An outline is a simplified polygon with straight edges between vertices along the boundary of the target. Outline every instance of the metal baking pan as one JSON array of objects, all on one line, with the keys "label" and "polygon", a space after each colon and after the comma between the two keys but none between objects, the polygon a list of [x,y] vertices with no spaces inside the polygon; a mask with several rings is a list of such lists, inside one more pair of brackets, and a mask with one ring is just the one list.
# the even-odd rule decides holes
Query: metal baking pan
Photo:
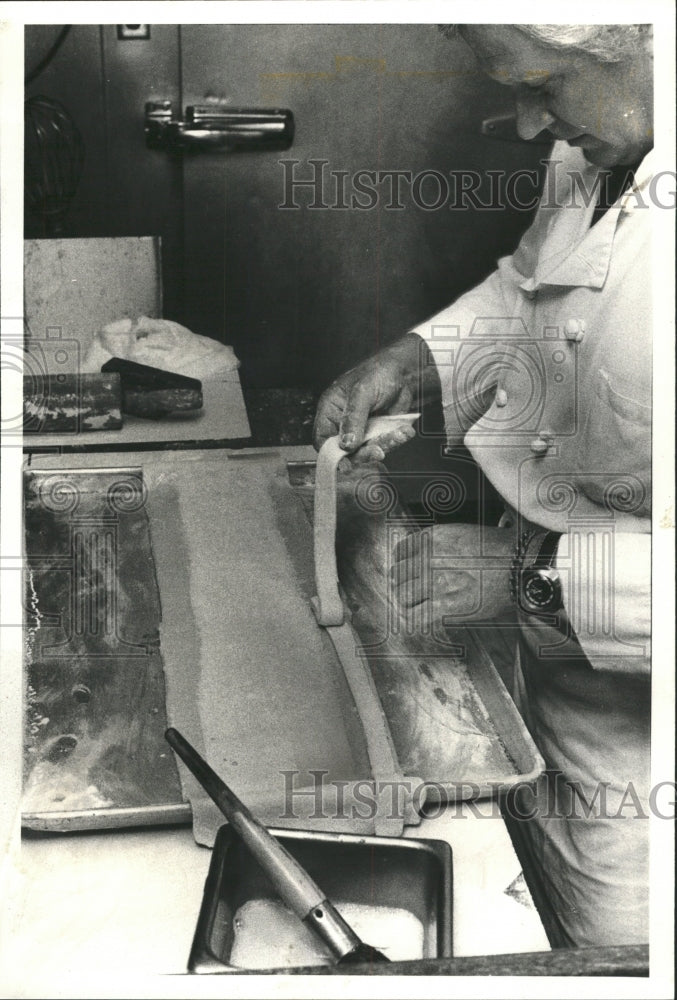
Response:
[{"label": "metal baking pan", "polygon": [[[391,479],[384,469],[369,467],[340,474],[337,491],[337,538],[338,570],[344,604],[349,610],[356,642],[373,678],[375,692],[387,720],[394,751],[402,773],[422,783],[416,801],[433,803],[494,797],[519,784],[534,783],[545,768],[543,760],[492,659],[490,636],[467,626],[446,629],[442,636],[429,627],[412,631],[400,617],[390,591],[388,554],[404,535],[428,524],[414,519],[399,498],[401,484]],[[315,462],[287,462],[288,478],[311,523],[313,519]],[[501,642],[493,643],[505,659],[512,637],[504,634]]]},{"label": "metal baking pan", "polygon": [[[331,778],[359,781],[372,778],[361,739],[365,721],[352,701],[332,650],[323,650],[325,670],[307,640],[307,622],[289,618],[287,639],[303,649],[306,675],[326,681],[311,712],[299,656],[272,673],[261,659],[267,697],[276,707],[265,723],[274,728],[262,744],[259,728],[248,721],[253,672],[247,634],[228,661],[228,684],[222,684],[221,639],[226,626],[205,612],[202,634],[191,619],[199,602],[184,597],[191,589],[190,551],[200,552],[216,576],[231,542],[223,534],[234,492],[252,477],[270,501],[267,517],[255,504],[246,526],[230,518],[246,540],[255,531],[283,541],[289,554],[290,578],[303,598],[313,579],[300,553],[310,546],[314,461],[283,461],[299,449],[236,453],[249,462],[224,462],[221,456],[175,452],[155,458],[144,455],[70,456],[33,459],[27,474],[27,651],[26,758],[22,826],[39,831],[62,832],[197,821],[163,736],[166,724],[165,673],[174,685],[173,718],[182,730],[191,733],[182,716],[202,701],[206,715],[198,721],[216,742],[210,759],[230,759],[215,737],[236,732],[248,802],[271,827],[286,825],[269,792],[281,769],[329,768]],[[428,638],[388,629],[386,597],[375,563],[385,533],[407,527],[396,507],[379,508],[371,490],[381,474],[371,470],[346,479],[340,496],[340,574],[358,650],[373,677],[375,708],[385,716],[394,750],[396,779],[404,775],[414,793],[424,783],[421,803],[497,796],[517,784],[536,780],[544,764],[482,642],[468,629],[460,629],[442,651]],[[85,578],[90,564],[74,545],[81,539],[84,555],[96,556],[107,544],[116,556],[115,573],[125,598],[124,606],[98,599],[96,587],[80,587],[81,605],[72,606],[68,580]],[[372,835],[372,822],[331,825],[321,820],[305,828]],[[279,708],[276,691],[289,692],[293,683],[302,694]],[[117,613],[116,629],[95,615],[112,606]],[[329,722],[346,760],[328,749]],[[201,489],[210,498],[199,519],[194,496]],[[200,685],[208,674],[214,682],[211,696],[199,698]],[[218,813],[209,819],[210,844],[222,820]],[[287,539],[279,509],[298,530]],[[267,579],[268,563],[262,559],[258,573]],[[214,545],[214,523],[224,536]],[[241,617],[246,626],[251,617],[246,607]],[[208,635],[211,659],[204,654]]]},{"label": "metal baking pan", "polygon": [[[452,853],[447,842],[271,830],[318,883],[337,908],[361,937],[394,961],[452,956]],[[188,965],[191,973],[227,973],[251,969],[270,971],[333,964],[329,954],[297,917],[284,907],[266,875],[230,826],[222,826],[217,835]]]}]

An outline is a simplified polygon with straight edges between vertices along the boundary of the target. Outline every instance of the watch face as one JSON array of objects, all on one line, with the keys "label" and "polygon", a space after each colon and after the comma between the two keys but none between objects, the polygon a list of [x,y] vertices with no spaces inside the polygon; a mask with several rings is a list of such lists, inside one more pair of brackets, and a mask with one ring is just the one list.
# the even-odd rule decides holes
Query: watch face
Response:
[{"label": "watch face", "polygon": [[521,577],[520,602],[523,609],[530,613],[555,612],[561,609],[562,603],[561,585],[559,575],[555,570],[531,568],[522,572]]}]

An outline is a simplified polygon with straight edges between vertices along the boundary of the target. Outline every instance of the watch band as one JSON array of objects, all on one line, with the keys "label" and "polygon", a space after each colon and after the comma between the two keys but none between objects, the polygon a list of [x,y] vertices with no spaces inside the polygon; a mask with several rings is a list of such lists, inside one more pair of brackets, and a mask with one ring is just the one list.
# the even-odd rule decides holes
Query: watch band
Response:
[{"label": "watch band", "polygon": [[554,565],[558,544],[561,536],[558,532],[547,531],[539,548],[539,550],[532,564],[532,568],[552,568]]},{"label": "watch band", "polygon": [[513,598],[524,613],[531,615],[550,615],[559,612],[563,607],[562,589],[559,575],[554,565],[560,534],[552,531],[546,531],[541,540],[536,555],[529,560],[529,550],[533,541],[542,533],[532,529],[521,533],[512,566],[511,587]]}]

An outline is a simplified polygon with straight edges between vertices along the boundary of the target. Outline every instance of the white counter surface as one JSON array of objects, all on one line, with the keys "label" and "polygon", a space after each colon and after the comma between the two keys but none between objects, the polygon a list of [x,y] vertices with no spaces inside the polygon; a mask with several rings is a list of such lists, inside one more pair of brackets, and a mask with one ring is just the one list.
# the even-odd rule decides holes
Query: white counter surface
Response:
[{"label": "white counter surface", "polygon": [[[223,977],[184,977],[211,852],[195,844],[190,827],[24,837],[6,877],[3,908],[7,919],[2,951],[3,987],[5,997],[141,996],[141,984],[154,983],[160,994],[192,997],[214,988],[204,980],[221,981],[222,996],[226,993]],[[407,831],[407,836],[448,840],[454,855],[454,956],[548,950],[547,938],[528,893],[507,893],[521,872],[502,818],[492,814],[490,802],[476,805],[450,806],[441,815]],[[108,993],[117,976],[132,976],[138,991]],[[162,979],[179,974],[180,980]]]}]

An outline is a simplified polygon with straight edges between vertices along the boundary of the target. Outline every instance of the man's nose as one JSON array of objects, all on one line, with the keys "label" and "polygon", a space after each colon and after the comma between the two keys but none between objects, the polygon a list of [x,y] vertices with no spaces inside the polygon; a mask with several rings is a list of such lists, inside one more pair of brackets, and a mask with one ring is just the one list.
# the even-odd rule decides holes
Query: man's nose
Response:
[{"label": "man's nose", "polygon": [[528,140],[532,139],[554,122],[556,118],[549,113],[541,96],[528,94],[520,94],[515,98],[516,112],[516,126],[518,134],[522,139]]}]

